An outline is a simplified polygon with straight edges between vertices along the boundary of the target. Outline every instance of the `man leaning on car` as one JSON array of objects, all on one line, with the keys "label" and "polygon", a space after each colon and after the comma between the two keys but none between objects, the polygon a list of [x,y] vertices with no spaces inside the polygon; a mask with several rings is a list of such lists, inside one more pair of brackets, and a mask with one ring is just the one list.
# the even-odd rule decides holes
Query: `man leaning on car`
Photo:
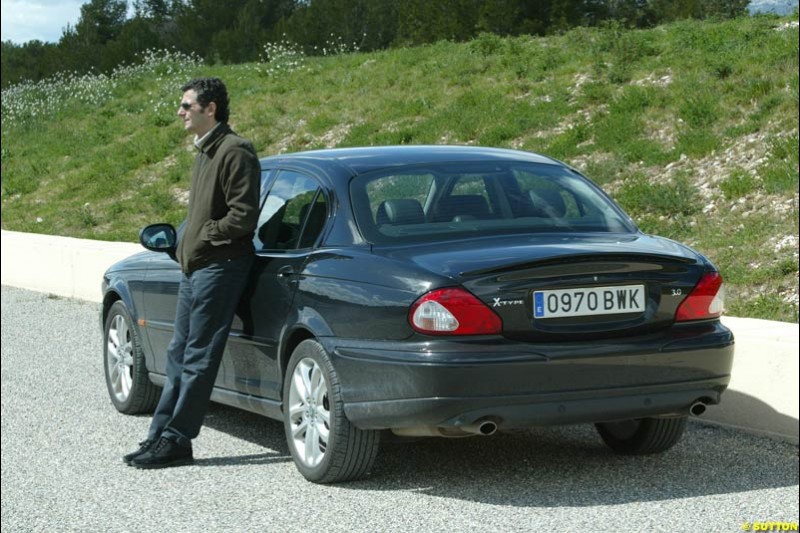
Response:
[{"label": "man leaning on car", "polygon": [[254,254],[253,239],[258,213],[260,168],[258,158],[251,143],[235,134],[228,125],[229,101],[226,87],[219,78],[201,78],[190,81],[182,87],[183,95],[177,114],[183,121],[185,130],[194,134],[197,153],[193,166],[187,220],[176,252],[181,268],[174,334],[167,350],[166,381],[147,436],[138,449],[123,458],[126,463],[137,468],[152,469],[193,463],[192,441],[198,434],[206,413],[228,335],[237,305],[246,285]]}]

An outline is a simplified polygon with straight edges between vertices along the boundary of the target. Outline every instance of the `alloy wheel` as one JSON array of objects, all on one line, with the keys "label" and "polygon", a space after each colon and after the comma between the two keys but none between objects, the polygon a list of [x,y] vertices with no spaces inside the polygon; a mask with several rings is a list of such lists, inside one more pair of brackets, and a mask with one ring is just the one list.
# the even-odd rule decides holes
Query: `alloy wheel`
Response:
[{"label": "alloy wheel", "polygon": [[315,467],[322,461],[327,450],[330,433],[330,409],[328,385],[323,370],[317,362],[310,358],[304,358],[295,367],[291,381],[289,395],[289,418],[291,426],[291,437],[298,457],[307,467]]},{"label": "alloy wheel", "polygon": [[108,331],[106,363],[108,367],[111,389],[118,402],[125,402],[130,394],[133,382],[133,343],[131,331],[125,318],[121,315],[116,315],[112,320]]}]

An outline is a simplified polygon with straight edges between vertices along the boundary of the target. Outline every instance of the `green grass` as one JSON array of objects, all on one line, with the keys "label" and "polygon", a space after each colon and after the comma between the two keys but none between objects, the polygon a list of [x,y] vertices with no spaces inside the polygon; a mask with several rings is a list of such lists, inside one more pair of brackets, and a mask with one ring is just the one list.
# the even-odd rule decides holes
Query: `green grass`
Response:
[{"label": "green grass", "polygon": [[757,185],[755,178],[749,173],[742,169],[738,168],[731,171],[727,177],[719,184],[720,188],[726,200],[733,200],[744,197],[755,192]]},{"label": "green grass", "polygon": [[728,288],[728,306],[732,314],[797,322],[798,29],[776,30],[789,19],[758,17],[724,22],[684,21],[648,30],[629,31],[616,26],[575,30],[549,38],[480,36],[468,43],[441,42],[421,47],[304,58],[285,44],[271,47],[272,61],[230,66],[203,65],[195,58],[168,53],[149,52],[141,66],[123,68],[110,77],[67,76],[2,91],[2,225],[4,229],[108,240],[134,241],[140,227],[156,221],[180,222],[194,151],[175,114],[180,85],[193,76],[216,75],[227,81],[232,99],[232,125],[264,155],[331,146],[402,144],[476,144],[539,151],[573,164],[610,192],[644,230],[680,240],[702,251],[720,267]]}]

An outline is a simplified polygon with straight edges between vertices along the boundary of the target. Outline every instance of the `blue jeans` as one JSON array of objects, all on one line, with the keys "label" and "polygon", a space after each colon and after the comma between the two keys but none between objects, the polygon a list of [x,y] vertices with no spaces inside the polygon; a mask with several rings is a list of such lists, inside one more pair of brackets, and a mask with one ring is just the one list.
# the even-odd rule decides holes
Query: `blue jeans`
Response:
[{"label": "blue jeans", "polygon": [[150,427],[148,438],[157,439],[161,436],[173,439],[180,445],[191,446],[191,440],[199,434],[207,409],[235,312],[247,283],[253,259],[251,255],[240,258],[216,262],[189,274],[182,273],[179,287],[174,334],[167,351],[166,381]]}]

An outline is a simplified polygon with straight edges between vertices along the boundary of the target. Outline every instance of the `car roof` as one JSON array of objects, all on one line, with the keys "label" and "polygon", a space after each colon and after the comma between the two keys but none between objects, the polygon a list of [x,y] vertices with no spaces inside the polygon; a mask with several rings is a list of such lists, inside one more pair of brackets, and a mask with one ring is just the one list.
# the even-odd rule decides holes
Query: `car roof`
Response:
[{"label": "car roof", "polygon": [[515,150],[470,146],[418,145],[410,146],[406,145],[326,149],[284,154],[266,157],[261,159],[262,164],[271,165],[296,161],[304,161],[320,163],[326,161],[337,163],[350,169],[357,175],[398,166],[431,164],[446,162],[505,161],[526,162],[562,165],[560,161],[535,153]]}]

